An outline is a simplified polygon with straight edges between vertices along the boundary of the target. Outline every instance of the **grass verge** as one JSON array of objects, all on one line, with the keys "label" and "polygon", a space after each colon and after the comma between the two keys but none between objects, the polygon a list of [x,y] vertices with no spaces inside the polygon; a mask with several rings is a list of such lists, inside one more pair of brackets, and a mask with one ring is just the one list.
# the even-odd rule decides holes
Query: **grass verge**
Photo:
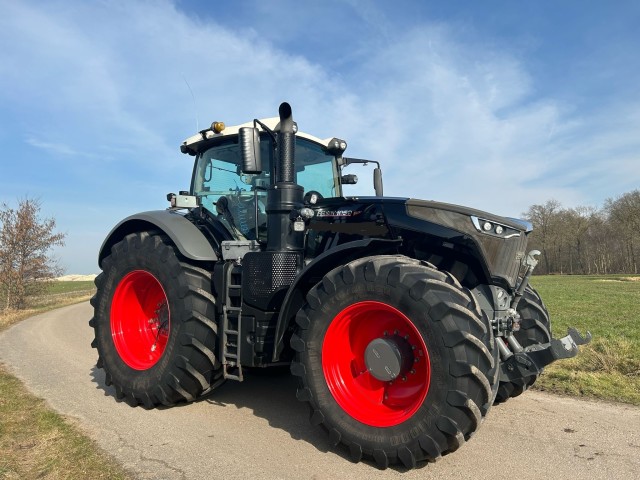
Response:
[{"label": "grass verge", "polygon": [[555,337],[565,336],[568,326],[574,326],[582,332],[589,330],[593,335],[593,341],[588,345],[582,347],[578,356],[568,360],[559,361],[549,366],[536,384],[536,388],[554,393],[581,396],[640,405],[640,277],[624,275],[604,276],[534,276],[531,282],[543,298],[550,313],[553,333]]},{"label": "grass verge", "polygon": [[[0,479],[127,479],[132,478],[116,461],[105,453],[70,421],[48,408],[44,401],[30,394],[20,382],[0,365]],[[52,285],[51,298],[37,298],[27,310],[16,312],[0,312],[0,331],[25,318],[55,308],[87,300],[92,293],[90,285],[83,285],[87,282],[57,282],[77,285]]]},{"label": "grass verge", "polygon": [[44,401],[31,395],[21,383],[0,366],[0,479],[126,479],[130,477],[119,464],[100,449],[94,442],[84,435],[69,421],[47,407]]}]

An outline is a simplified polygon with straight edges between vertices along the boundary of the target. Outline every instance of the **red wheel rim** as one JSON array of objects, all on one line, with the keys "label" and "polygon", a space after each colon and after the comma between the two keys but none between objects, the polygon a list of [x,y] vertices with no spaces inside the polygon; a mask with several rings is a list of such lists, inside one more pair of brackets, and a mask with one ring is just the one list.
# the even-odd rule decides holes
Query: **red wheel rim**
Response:
[{"label": "red wheel rim", "polygon": [[141,270],[137,270],[127,274],[120,282],[115,291],[111,307],[110,320],[112,337],[117,351],[122,360],[130,367],[137,370],[145,370],[150,368],[158,362],[165,350],[169,336],[170,326],[170,317],[167,297],[159,281],[150,273]]},{"label": "red wheel rim", "polygon": [[[388,427],[397,425],[411,418],[423,403],[429,389],[430,379],[430,363],[427,349],[423,339],[415,326],[405,315],[395,308],[384,303],[373,301],[362,301],[354,304],[344,309],[334,318],[327,331],[322,345],[322,368],[328,386],[335,400],[348,415],[365,424],[376,427]],[[369,372],[365,363],[365,351],[370,342],[388,336],[397,336],[410,344],[413,357],[413,364],[410,370],[402,373],[393,381],[381,381]]]}]

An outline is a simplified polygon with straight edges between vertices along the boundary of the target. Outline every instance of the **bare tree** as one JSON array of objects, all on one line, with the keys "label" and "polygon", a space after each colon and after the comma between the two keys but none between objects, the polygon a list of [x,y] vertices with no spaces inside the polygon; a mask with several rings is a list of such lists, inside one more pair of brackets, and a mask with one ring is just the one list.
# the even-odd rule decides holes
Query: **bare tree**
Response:
[{"label": "bare tree", "polygon": [[555,269],[555,264],[554,260],[557,256],[558,240],[558,214],[561,204],[555,200],[550,200],[542,205],[533,205],[529,209],[523,216],[534,225],[534,229],[531,240],[542,252],[543,256],[544,273],[550,273]]},{"label": "bare tree", "polygon": [[605,204],[605,208],[609,215],[611,221],[622,235],[625,243],[624,247],[627,258],[626,270],[636,274],[638,273],[638,246],[640,243],[640,190],[636,190],[624,194],[615,200],[608,199]]},{"label": "bare tree", "polygon": [[50,254],[50,248],[64,245],[65,233],[55,233],[56,221],[52,218],[40,218],[41,205],[39,200],[26,198],[18,201],[18,206],[15,210],[5,203],[0,206],[0,290],[5,309],[14,308],[21,309],[26,307],[26,297],[39,292],[47,286],[45,281],[54,277],[62,271]]},{"label": "bare tree", "polygon": [[577,273],[586,274],[588,269],[588,261],[587,257],[589,246],[587,242],[587,236],[590,228],[594,221],[597,212],[596,208],[579,206],[575,208],[562,210],[559,214],[561,236],[563,245],[561,262],[563,271],[572,274]]}]

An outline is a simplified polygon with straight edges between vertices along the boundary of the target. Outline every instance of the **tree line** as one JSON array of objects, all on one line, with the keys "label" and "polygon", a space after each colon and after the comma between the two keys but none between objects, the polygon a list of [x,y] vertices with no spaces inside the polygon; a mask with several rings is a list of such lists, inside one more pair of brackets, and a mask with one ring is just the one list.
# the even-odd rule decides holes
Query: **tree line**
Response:
[{"label": "tree line", "polygon": [[539,249],[542,253],[536,274],[612,274],[617,273],[638,274],[640,259],[640,190],[634,190],[614,199],[607,199],[602,208],[588,207],[564,208],[557,200],[550,200],[543,204],[531,206],[522,216],[534,225],[534,230],[529,237],[528,249]]}]

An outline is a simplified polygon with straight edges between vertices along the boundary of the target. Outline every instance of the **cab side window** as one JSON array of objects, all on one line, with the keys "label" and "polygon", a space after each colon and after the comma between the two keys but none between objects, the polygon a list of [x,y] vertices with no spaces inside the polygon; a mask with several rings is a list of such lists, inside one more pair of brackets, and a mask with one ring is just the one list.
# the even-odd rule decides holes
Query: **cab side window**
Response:
[{"label": "cab side window", "polygon": [[200,198],[201,205],[217,217],[238,240],[257,240],[266,235],[266,189],[262,185],[268,185],[268,180],[266,172],[260,175],[243,175],[240,169],[241,159],[238,145],[234,143],[211,148],[203,153],[198,160],[194,182],[194,194]]}]

